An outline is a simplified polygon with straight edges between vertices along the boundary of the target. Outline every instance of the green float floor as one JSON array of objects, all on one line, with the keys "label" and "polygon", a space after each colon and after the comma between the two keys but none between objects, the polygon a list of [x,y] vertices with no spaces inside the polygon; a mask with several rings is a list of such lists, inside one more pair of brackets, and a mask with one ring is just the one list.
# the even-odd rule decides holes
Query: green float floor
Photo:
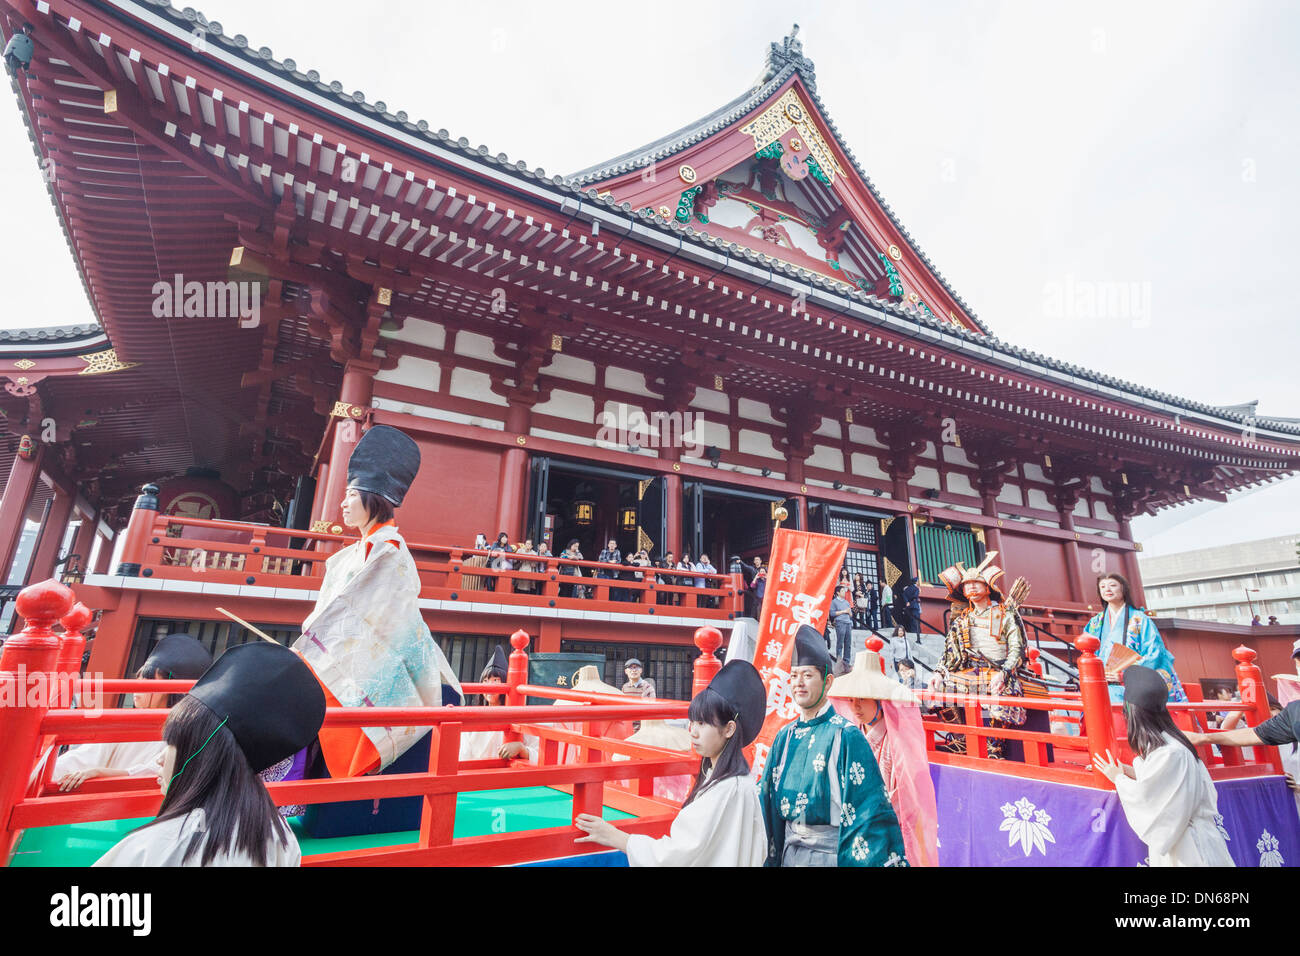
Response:
[{"label": "green float floor", "polygon": [[[565,826],[571,821],[572,795],[545,787],[524,788],[463,793],[458,796],[454,837],[460,838]],[[129,820],[116,820],[29,829],[24,834],[11,865],[17,867],[89,867],[131,830],[148,823],[151,817]],[[371,848],[418,842],[418,831],[318,839],[305,835],[297,818],[290,818],[303,855]],[[602,816],[608,820],[628,819],[632,815],[606,807]]]}]

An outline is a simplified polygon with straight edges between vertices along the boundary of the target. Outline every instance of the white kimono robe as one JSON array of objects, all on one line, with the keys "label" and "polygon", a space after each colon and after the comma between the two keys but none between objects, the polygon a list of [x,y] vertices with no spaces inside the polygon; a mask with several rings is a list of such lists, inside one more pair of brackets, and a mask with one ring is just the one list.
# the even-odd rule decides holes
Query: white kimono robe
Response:
[{"label": "white kimono robe", "polygon": [[[94,867],[154,867],[199,866],[202,854],[202,843],[186,863],[180,862],[196,833],[206,840],[205,815],[203,809],[197,809],[184,816],[150,826],[127,836],[94,863]],[[298,867],[301,861],[301,852],[293,832],[281,821],[287,841],[285,845],[272,838],[268,844],[267,865],[277,867]],[[253,865],[249,857],[241,852],[218,854],[208,865],[214,867],[247,867]]]},{"label": "white kimono robe", "polygon": [[678,867],[682,866],[757,867],[762,865],[767,853],[767,835],[757,791],[751,777],[746,775],[725,779],[706,790],[678,813],[667,836],[657,839],[638,834],[629,836],[626,852],[630,866]]},{"label": "white kimono robe", "polygon": [[1154,866],[1235,866],[1217,824],[1217,792],[1206,768],[1186,747],[1169,734],[1164,734],[1165,743],[1144,757],[1136,757],[1133,764],[1136,780],[1122,773],[1116,780],[1116,789],[1130,827],[1149,848],[1149,865]]},{"label": "white kimono robe", "polygon": [[[496,759],[505,741],[504,732],[500,730],[461,732],[459,758],[462,761]],[[528,762],[536,763],[538,759],[537,738],[525,735],[522,741],[525,745]]]},{"label": "white kimono robe", "polygon": [[[344,707],[441,707],[444,683],[460,691],[456,675],[425,624],[418,607],[420,582],[414,560],[395,526],[381,526],[365,538],[329,557],[316,606],[304,621],[302,634],[291,647],[311,666],[316,675]],[[381,771],[430,731],[428,726],[412,727],[365,727],[364,732],[378,751]]]},{"label": "white kimono robe", "polygon": [[147,742],[91,743],[74,746],[56,760],[52,780],[56,783],[72,773],[94,767],[104,767],[112,769],[116,775],[160,777],[161,765],[158,758],[164,753],[165,745],[160,741]]}]

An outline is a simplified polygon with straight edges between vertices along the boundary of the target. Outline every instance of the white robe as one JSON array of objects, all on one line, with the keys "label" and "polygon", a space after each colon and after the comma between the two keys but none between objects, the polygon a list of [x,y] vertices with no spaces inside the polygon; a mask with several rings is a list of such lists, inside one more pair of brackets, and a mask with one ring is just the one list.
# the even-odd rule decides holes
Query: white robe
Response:
[{"label": "white robe", "polygon": [[[461,732],[459,758],[462,761],[496,759],[505,741],[504,732],[499,730]],[[528,762],[538,763],[537,738],[525,735],[522,741],[525,745]]]},{"label": "white robe", "polygon": [[116,775],[142,776],[149,775],[160,776],[162,769],[158,759],[165,750],[165,744],[159,740],[150,742],[90,743],[73,747],[57,758],[52,779],[57,782],[72,773],[94,767],[105,767],[116,771]]},{"label": "white robe", "polygon": [[[94,867],[199,867],[202,856],[202,843],[184,864],[181,860],[193,837],[206,832],[204,811],[200,807],[183,817],[168,820],[128,835],[94,863]],[[293,832],[281,821],[287,844],[282,844],[273,838],[268,842],[266,865],[276,867],[298,867],[301,861],[301,852]],[[227,852],[218,855],[207,865],[213,867],[246,867],[254,865],[249,857],[241,852]]]},{"label": "white robe", "polygon": [[1165,743],[1144,757],[1136,757],[1133,764],[1136,780],[1122,773],[1116,780],[1116,789],[1130,827],[1148,847],[1150,866],[1235,866],[1217,823],[1217,792],[1206,768],[1184,745],[1169,734],[1164,734]]},{"label": "white robe", "polygon": [[638,834],[629,836],[626,852],[630,866],[727,866],[761,866],[767,854],[767,835],[757,791],[751,777],[746,775],[726,779],[709,788],[678,813],[667,836],[657,839]]}]

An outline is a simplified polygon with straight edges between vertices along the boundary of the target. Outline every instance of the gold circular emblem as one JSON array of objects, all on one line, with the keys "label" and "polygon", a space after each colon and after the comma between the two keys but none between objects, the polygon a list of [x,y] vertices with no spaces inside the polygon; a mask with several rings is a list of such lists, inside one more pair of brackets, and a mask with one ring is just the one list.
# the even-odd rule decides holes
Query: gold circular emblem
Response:
[{"label": "gold circular emblem", "polygon": [[800,488],[801,493],[806,493],[808,489],[806,485],[801,485]]},{"label": "gold circular emblem", "polygon": [[664,205],[664,206],[659,207],[659,213],[663,218],[667,219],[671,217],[671,211],[668,206]]},{"label": "gold circular emblem", "polygon": [[902,257],[902,251],[895,245],[891,244],[887,250],[890,257],[897,261],[900,261]]},{"label": "gold circular emblem", "polygon": [[694,168],[688,164],[682,164],[679,168],[679,176],[681,180],[689,185],[694,183],[697,178],[697,174]]},{"label": "gold circular emblem", "polygon": [[998,527],[1002,527],[1004,523],[1000,518],[997,522]]},{"label": "gold circular emblem", "polygon": [[916,303],[920,301],[919,296],[916,292],[911,292],[908,296],[909,301]]},{"label": "gold circular emblem", "polygon": [[672,465],[672,470],[675,472],[680,472],[681,468],[680,463],[674,462]]},{"label": "gold circular emblem", "polygon": [[516,440],[517,444],[521,446],[526,445],[526,437],[521,435],[522,436],[517,436]]},{"label": "gold circular emblem", "polygon": [[351,416],[358,419],[363,417],[364,409],[359,406],[352,406],[350,409]]},{"label": "gold circular emblem", "polygon": [[336,524],[331,526],[330,532],[334,534],[340,534],[343,530],[342,526]]},{"label": "gold circular emblem", "polygon": [[797,136],[791,139],[789,144],[791,151],[796,152],[802,150],[803,146],[802,142]]},{"label": "gold circular emblem", "polygon": [[803,121],[805,117],[804,111],[798,103],[792,102],[785,107],[785,113],[790,120],[795,123],[799,123]]}]

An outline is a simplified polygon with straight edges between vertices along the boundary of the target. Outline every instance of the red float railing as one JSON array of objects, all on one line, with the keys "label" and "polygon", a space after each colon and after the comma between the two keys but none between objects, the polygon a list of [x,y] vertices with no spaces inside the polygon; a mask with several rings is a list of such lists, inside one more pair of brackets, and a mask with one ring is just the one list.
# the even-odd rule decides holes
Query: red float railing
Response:
[{"label": "red float railing", "polygon": [[[505,693],[505,705],[425,708],[328,708],[324,722],[327,727],[429,726],[432,734],[428,772],[268,784],[268,790],[277,806],[416,796],[423,798],[420,834],[416,843],[308,856],[303,865],[492,865],[601,852],[600,846],[573,843],[580,833],[570,826],[462,839],[453,838],[459,793],[546,785],[573,794],[572,813],[597,813],[606,805],[635,815],[620,826],[629,832],[658,836],[667,832],[678,804],[653,795],[656,778],[695,774],[700,761],[695,755],[628,743],[592,732],[612,722],[684,717],[688,704],[527,684],[527,633],[512,634],[507,684],[462,684],[465,694]],[[105,777],[87,781],[75,793],[61,794],[47,781],[29,782],[42,745],[160,739],[166,709],[70,709],[71,692],[93,688],[100,694],[183,692],[194,682],[179,680],[78,680],[65,695],[58,688],[60,650],[67,641],[67,661],[78,638],[77,617],[67,616],[72,592],[53,581],[25,590],[18,600],[27,628],[6,642],[0,673],[0,738],[7,742],[0,763],[0,833],[8,860],[24,828],[156,815],[163,796],[154,778]],[[459,759],[462,732],[502,730],[508,740],[531,734],[539,738],[538,762]],[[721,634],[713,628],[700,628],[695,638],[706,660],[696,662],[697,680],[716,671]],[[575,747],[572,763],[557,763],[560,745]],[[63,636],[54,634],[53,625],[61,616],[72,626]],[[552,705],[524,705],[526,696],[556,700]]]},{"label": "red float railing", "polygon": [[[600,610],[726,620],[743,612],[744,582],[739,574],[697,572],[514,553],[504,555],[514,566],[510,571],[486,566],[491,551],[407,541],[421,579],[421,599],[472,602],[482,599],[493,605],[558,607],[579,610]],[[131,524],[145,529],[126,538],[138,553],[123,553],[120,568],[137,569],[140,576],[164,580],[200,581],[231,586],[259,585],[307,593],[319,589],[328,555],[319,545],[350,544],[356,537],[228,521],[161,515],[155,510],[136,509]],[[561,573],[561,569],[580,568],[580,574]],[[625,577],[604,577],[600,574],[619,574]],[[578,587],[586,597],[574,596]]]}]

